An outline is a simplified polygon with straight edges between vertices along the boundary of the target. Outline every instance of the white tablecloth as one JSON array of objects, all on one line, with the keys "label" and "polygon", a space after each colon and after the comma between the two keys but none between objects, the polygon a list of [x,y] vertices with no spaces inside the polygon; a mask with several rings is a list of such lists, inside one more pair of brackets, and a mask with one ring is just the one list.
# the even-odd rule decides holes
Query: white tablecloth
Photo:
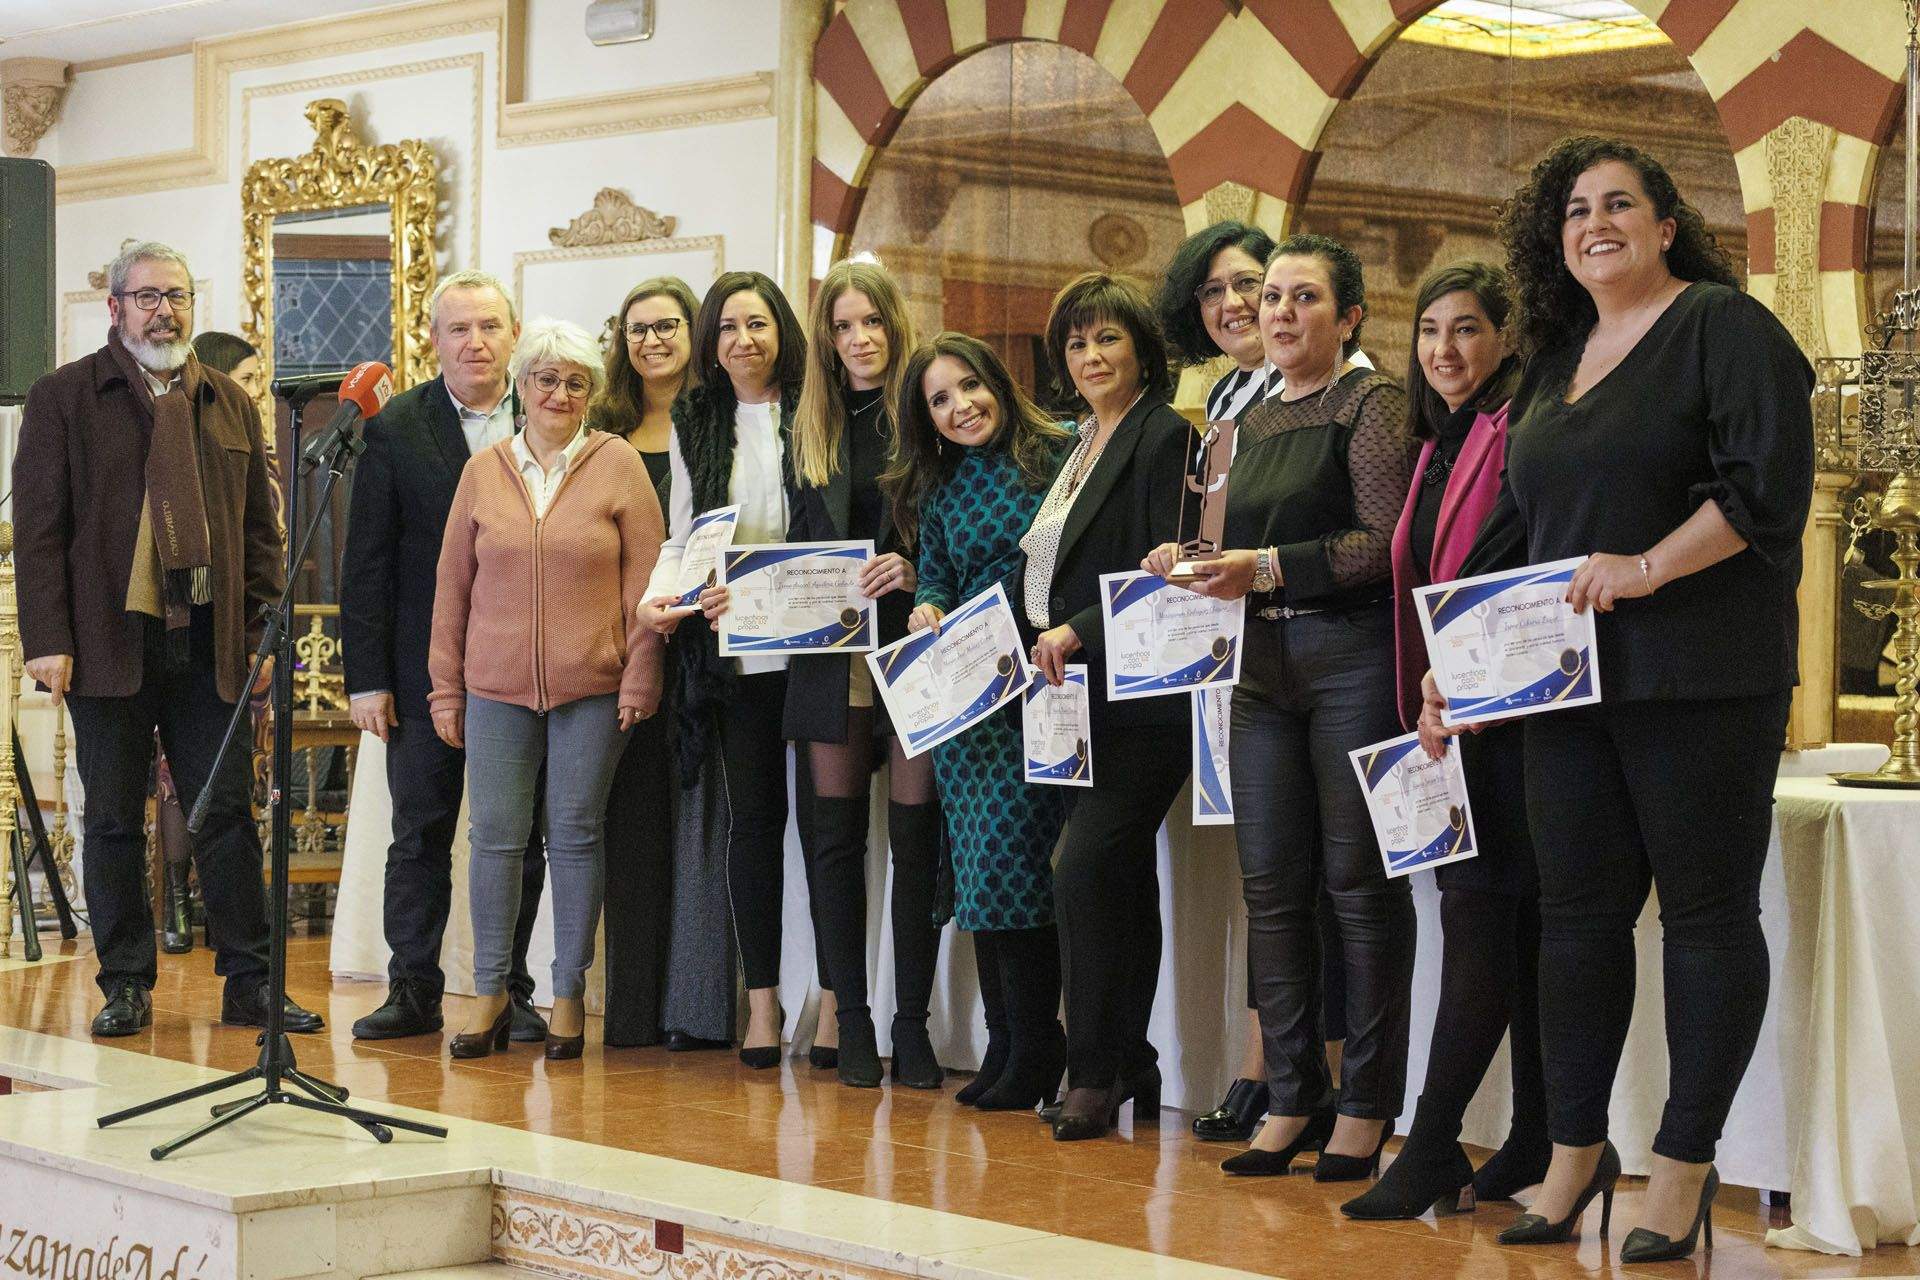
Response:
[{"label": "white tablecloth", "polygon": [[[1842,746],[1783,756],[1774,834],[1762,883],[1762,923],[1770,948],[1771,995],[1756,1054],[1734,1103],[1716,1161],[1724,1179],[1740,1185],[1793,1190],[1794,1228],[1771,1235],[1771,1243],[1850,1253],[1884,1240],[1920,1243],[1920,1003],[1920,949],[1911,923],[1920,911],[1920,794],[1835,787],[1827,772],[1877,767],[1885,747]],[[1213,1106],[1234,1070],[1245,1025],[1244,918],[1231,827],[1191,828],[1184,793],[1161,837],[1162,911],[1166,942],[1151,1035],[1161,1052],[1167,1105],[1195,1111]],[[354,786],[331,963],[337,976],[383,978],[387,954],[381,931],[382,872],[391,815],[380,742],[364,737]],[[1646,1173],[1665,1095],[1667,1065],[1657,902],[1650,901],[1640,923],[1635,1014],[1611,1107],[1611,1133],[1629,1173]],[[943,1062],[971,1067],[985,1047],[968,937],[948,929],[934,998],[933,1039]],[[781,994],[796,1052],[811,1042],[814,952],[797,836],[789,826]],[[1438,992],[1440,949],[1438,897],[1430,872],[1413,884],[1420,927],[1404,1133],[1424,1075]],[[442,955],[450,992],[471,993],[471,931],[465,914],[465,814],[456,837],[454,906]],[[1505,1049],[1465,1117],[1464,1140],[1492,1148],[1503,1140],[1510,1112]],[[871,996],[884,1053],[893,998],[885,895],[869,894]],[[552,929],[544,907],[530,958],[541,1004],[547,1003]],[[884,800],[878,797],[868,883],[885,883]],[[589,974],[589,1008],[602,1005],[598,966]]]}]

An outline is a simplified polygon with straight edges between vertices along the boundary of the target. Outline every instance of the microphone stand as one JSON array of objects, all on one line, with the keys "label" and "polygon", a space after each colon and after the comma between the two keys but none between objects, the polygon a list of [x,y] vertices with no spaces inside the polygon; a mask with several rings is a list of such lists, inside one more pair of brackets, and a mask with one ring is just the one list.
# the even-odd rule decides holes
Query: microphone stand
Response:
[{"label": "microphone stand", "polygon": [[[327,477],[288,564],[283,591],[277,603],[262,609],[265,628],[249,672],[246,691],[251,691],[265,662],[278,651],[273,680],[274,737],[271,800],[271,901],[267,1020],[259,1062],[243,1071],[98,1118],[100,1129],[258,1079],[264,1083],[261,1092],[212,1107],[210,1121],[150,1150],[155,1161],[268,1104],[285,1104],[343,1118],[360,1126],[381,1143],[391,1142],[394,1128],[444,1139],[447,1129],[412,1120],[382,1115],[346,1105],[348,1090],[300,1072],[284,1028],[289,889],[293,688],[292,616],[296,579],[339,480],[365,444],[360,434],[340,432],[326,460]],[[241,740],[241,725],[249,720],[249,695],[244,691],[235,707],[208,778],[188,820],[189,832],[197,835],[206,820],[221,764]],[[291,458],[300,458],[301,413],[314,391],[291,401]],[[288,528],[297,524],[297,474],[287,490]],[[288,1092],[287,1083],[303,1092]]]}]

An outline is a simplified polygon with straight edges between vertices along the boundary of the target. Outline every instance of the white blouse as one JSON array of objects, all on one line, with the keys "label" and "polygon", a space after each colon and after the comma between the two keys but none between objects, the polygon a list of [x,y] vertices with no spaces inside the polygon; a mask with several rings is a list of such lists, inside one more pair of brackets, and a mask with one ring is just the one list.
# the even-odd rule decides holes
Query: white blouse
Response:
[{"label": "white blouse", "polygon": [[[783,449],[779,432],[779,403],[737,404],[735,414],[735,442],[728,500],[741,506],[733,542],[737,545],[784,542],[790,522],[783,473]],[[646,591],[648,597],[674,594],[687,539],[695,516],[692,484],[676,432],[668,442],[671,479],[667,539],[661,550]],[[755,656],[736,659],[741,674],[755,674],[786,669],[785,656]]]}]

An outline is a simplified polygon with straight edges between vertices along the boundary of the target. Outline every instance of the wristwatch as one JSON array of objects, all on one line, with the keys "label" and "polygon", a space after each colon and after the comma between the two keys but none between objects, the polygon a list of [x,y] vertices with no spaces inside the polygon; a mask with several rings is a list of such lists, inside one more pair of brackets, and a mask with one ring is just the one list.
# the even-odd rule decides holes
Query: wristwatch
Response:
[{"label": "wristwatch", "polygon": [[1263,547],[1256,551],[1255,567],[1251,586],[1252,592],[1264,594],[1273,592],[1277,586],[1273,570],[1271,550]]}]

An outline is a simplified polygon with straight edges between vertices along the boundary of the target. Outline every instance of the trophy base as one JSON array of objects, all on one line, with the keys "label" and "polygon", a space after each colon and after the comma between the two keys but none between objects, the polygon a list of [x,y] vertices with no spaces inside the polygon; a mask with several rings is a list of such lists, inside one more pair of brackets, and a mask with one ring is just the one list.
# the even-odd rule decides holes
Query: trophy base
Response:
[{"label": "trophy base", "polygon": [[1904,761],[1891,760],[1881,770],[1869,772],[1838,772],[1829,775],[1838,785],[1884,789],[1920,789],[1920,773],[1909,768]]},{"label": "trophy base", "polygon": [[1177,561],[1166,576],[1165,581],[1180,585],[1186,585],[1198,580],[1203,576],[1197,570],[1198,565],[1205,562],[1204,558]]}]

